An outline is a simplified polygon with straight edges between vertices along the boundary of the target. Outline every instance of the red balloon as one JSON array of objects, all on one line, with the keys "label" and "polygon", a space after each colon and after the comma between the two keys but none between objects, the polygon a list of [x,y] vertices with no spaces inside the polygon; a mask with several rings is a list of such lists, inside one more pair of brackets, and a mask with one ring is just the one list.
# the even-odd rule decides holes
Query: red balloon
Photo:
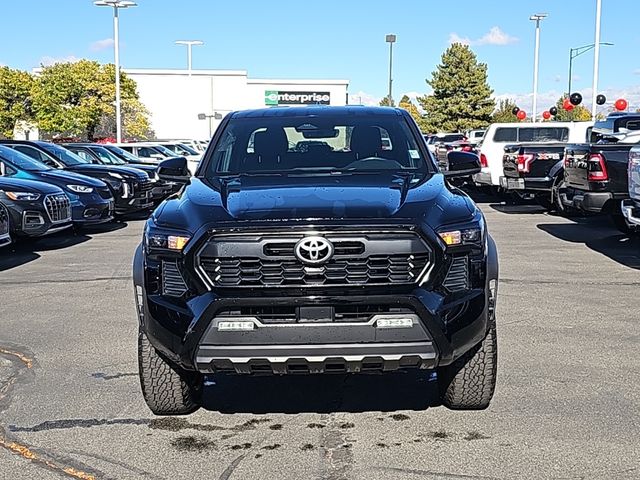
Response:
[{"label": "red balloon", "polygon": [[624,99],[619,99],[615,102],[615,106],[616,110],[621,111],[622,111],[626,110],[628,106],[628,102]]},{"label": "red balloon", "polygon": [[520,120],[525,120],[527,115],[525,111],[521,110],[519,110],[516,116]]},{"label": "red balloon", "polygon": [[572,104],[568,98],[565,98],[563,102],[563,109],[567,111],[570,111],[574,109],[574,105]]},{"label": "red balloon", "polygon": [[547,120],[551,118],[551,113],[548,111],[544,111],[542,115],[545,120]]}]

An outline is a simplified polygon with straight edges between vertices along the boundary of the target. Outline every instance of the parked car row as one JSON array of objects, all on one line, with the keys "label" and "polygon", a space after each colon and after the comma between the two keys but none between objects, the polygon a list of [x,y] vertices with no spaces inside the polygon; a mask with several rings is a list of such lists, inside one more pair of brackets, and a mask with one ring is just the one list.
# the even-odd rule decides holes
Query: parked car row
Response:
[{"label": "parked car row", "polygon": [[105,146],[87,143],[57,144],[39,141],[0,140],[0,247],[20,237],[35,237],[49,234],[71,227],[79,228],[109,222],[118,216],[151,209],[165,198],[179,190],[181,184],[160,179],[157,172],[157,166],[146,165],[131,154],[120,156]]},{"label": "parked car row", "polygon": [[626,234],[640,232],[640,204],[635,204],[640,198],[638,190],[640,170],[640,114],[612,113],[608,118],[595,122],[581,122],[525,124],[494,124],[490,126],[479,149],[482,171],[472,179],[476,185],[494,188],[522,197],[533,197],[545,208],[567,215],[575,213],[604,213],[610,216],[615,226]]}]

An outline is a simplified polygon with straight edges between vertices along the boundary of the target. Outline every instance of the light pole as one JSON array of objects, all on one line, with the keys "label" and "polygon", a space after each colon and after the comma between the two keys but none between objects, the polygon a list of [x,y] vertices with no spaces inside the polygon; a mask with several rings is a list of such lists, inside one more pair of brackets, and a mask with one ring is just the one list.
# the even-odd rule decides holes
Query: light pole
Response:
[{"label": "light pole", "polygon": [[536,22],[535,39],[534,62],[534,70],[533,93],[533,97],[532,120],[535,123],[537,120],[537,105],[538,83],[539,52],[540,36],[540,21],[546,18],[548,14],[543,13],[541,14],[536,14],[531,16],[529,19]]},{"label": "light pole", "polygon": [[198,114],[198,119],[201,120],[208,120],[209,134],[209,138],[212,138],[212,124],[211,119],[221,120],[223,118],[222,114],[216,111],[215,113],[209,115],[205,113],[202,113]]},{"label": "light pole", "polygon": [[387,34],[386,37],[386,42],[389,43],[389,68],[388,91],[388,100],[389,106],[393,106],[392,91],[392,64],[393,54],[392,56],[393,45],[396,41],[397,38],[395,34]]},{"label": "light pole", "polygon": [[595,120],[597,111],[598,80],[599,72],[600,37],[601,13],[601,0],[596,0],[596,14],[595,37],[594,43],[595,47],[594,58],[594,64],[592,92],[592,119]]},{"label": "light pole", "polygon": [[119,54],[119,18],[118,13],[119,9],[123,9],[138,6],[135,2],[127,0],[100,0],[94,1],[94,5],[101,6],[112,7],[114,16],[114,52],[115,74],[115,81],[116,97],[115,101],[116,113],[116,139],[119,144],[122,140],[121,108],[120,89],[120,77]]},{"label": "light pole", "polygon": [[[569,72],[568,91],[568,95],[571,95],[572,89],[571,91],[572,81],[572,65],[573,59],[589,51],[594,48],[595,48],[595,44],[588,45],[576,48],[572,48],[570,51]],[[600,42],[600,46],[613,46],[613,43],[605,42]]]},{"label": "light pole", "polygon": [[188,75],[191,76],[192,66],[192,46],[196,45],[197,46],[204,45],[204,42],[197,40],[179,40],[174,43],[178,45],[186,45],[188,54]]}]

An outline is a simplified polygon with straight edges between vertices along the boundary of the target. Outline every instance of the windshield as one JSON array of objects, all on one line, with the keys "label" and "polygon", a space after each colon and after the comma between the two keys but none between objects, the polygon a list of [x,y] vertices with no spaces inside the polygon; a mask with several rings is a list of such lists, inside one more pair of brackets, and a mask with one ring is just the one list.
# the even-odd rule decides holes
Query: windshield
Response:
[{"label": "windshield", "polygon": [[0,157],[19,170],[28,171],[44,171],[51,170],[51,168],[36,160],[35,160],[28,156],[11,148],[0,145]]},{"label": "windshield", "polygon": [[73,166],[78,165],[89,164],[90,162],[84,159],[72,152],[64,148],[54,144],[46,143],[42,143],[40,146],[49,153],[53,155],[61,161],[66,166]]},{"label": "windshield", "polygon": [[110,152],[106,148],[99,146],[93,146],[89,148],[99,158],[102,163],[109,165],[123,165],[127,163],[122,160]]},{"label": "windshield", "polygon": [[335,117],[322,115],[311,117],[264,117],[231,119],[216,146],[208,175],[213,177],[217,173],[237,174],[244,173],[272,173],[353,171],[408,171],[425,170],[427,164],[409,127],[405,120],[392,115],[352,116],[341,116]]},{"label": "windshield", "polygon": [[446,134],[448,135],[438,136],[434,138],[434,143],[451,143],[457,141],[464,140],[464,137],[465,138],[463,134]]},{"label": "windshield", "polygon": [[116,146],[112,145],[108,145],[103,148],[105,148],[116,155],[117,155],[121,158],[124,158],[131,162],[138,162],[141,160],[140,159],[131,153]]},{"label": "windshield", "polygon": [[173,157],[177,154],[166,147],[162,145],[153,145],[152,148],[164,155],[169,157]]},{"label": "windshield", "polygon": [[184,154],[189,155],[200,155],[200,153],[196,151],[192,148],[187,145],[181,144],[176,144],[175,147]]}]

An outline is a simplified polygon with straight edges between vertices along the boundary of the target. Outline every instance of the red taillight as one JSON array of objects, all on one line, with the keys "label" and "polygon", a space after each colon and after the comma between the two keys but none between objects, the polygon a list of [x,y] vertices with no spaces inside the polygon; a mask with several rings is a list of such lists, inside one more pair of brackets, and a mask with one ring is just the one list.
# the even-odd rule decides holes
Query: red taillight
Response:
[{"label": "red taillight", "polygon": [[487,158],[485,154],[481,153],[480,158],[481,167],[483,168],[487,168],[488,167],[488,163]]},{"label": "red taillight", "polygon": [[530,173],[530,166],[534,159],[534,155],[530,154],[522,154],[517,156],[517,166],[518,172],[525,173]]},{"label": "red taillight", "polygon": [[604,156],[600,154],[591,154],[589,158],[588,165],[588,181],[604,181],[608,180],[608,174],[605,162]]}]

